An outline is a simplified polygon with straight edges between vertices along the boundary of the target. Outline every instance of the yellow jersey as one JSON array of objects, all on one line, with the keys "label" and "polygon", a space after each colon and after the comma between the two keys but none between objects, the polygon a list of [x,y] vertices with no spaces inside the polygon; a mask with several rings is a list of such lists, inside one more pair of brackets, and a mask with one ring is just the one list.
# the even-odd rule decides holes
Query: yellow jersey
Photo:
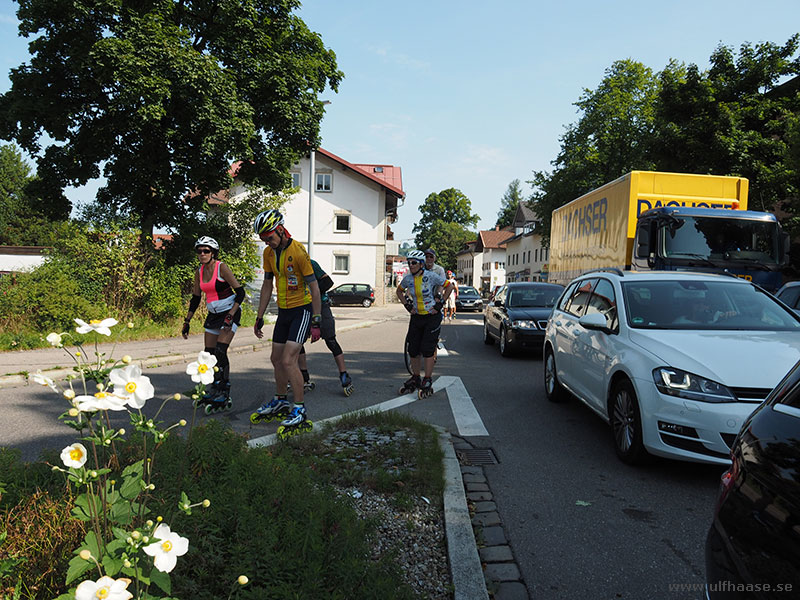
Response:
[{"label": "yellow jersey", "polygon": [[263,267],[265,274],[272,273],[275,283],[278,307],[286,309],[302,306],[311,303],[311,295],[305,280],[306,276],[313,275],[314,271],[309,257],[303,245],[291,239],[289,245],[277,253],[268,244],[263,253]]}]

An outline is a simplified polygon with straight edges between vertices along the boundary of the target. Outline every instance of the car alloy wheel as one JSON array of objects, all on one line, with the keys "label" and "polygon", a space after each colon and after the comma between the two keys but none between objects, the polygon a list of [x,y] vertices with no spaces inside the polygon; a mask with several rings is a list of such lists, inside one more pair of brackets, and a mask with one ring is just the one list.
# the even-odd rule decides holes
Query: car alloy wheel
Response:
[{"label": "car alloy wheel", "polygon": [[634,388],[629,380],[623,379],[615,384],[612,391],[609,414],[609,418],[616,452],[619,458],[624,462],[630,464],[638,464],[643,462],[647,455],[643,445],[641,420],[638,402]]},{"label": "car alloy wheel", "polygon": [[488,323],[485,318],[484,321],[484,344],[489,345],[493,345],[495,341],[493,337],[491,335],[489,331],[488,324]]},{"label": "car alloy wheel", "polygon": [[512,351],[507,338],[507,330],[505,326],[501,326],[500,335],[499,345],[501,356],[506,357],[511,357]]},{"label": "car alloy wheel", "polygon": [[363,307],[368,308],[370,307],[372,303],[371,300],[365,298],[361,303]]},{"label": "car alloy wheel", "polygon": [[566,391],[558,380],[555,360],[552,349],[548,347],[545,352],[544,369],[544,375],[545,393],[548,400],[552,402],[563,402],[566,398]]}]

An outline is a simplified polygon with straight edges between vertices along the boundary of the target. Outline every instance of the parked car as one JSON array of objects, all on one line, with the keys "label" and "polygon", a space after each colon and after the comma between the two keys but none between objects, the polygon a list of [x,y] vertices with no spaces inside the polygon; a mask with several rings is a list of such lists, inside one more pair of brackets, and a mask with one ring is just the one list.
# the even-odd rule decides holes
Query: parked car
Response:
[{"label": "parked car", "polygon": [[374,289],[368,284],[352,283],[343,284],[331,289],[327,293],[331,303],[334,306],[350,304],[351,305],[361,305],[367,308],[371,306],[375,300]]},{"label": "parked car", "polygon": [[791,308],[797,313],[800,314],[800,281],[792,281],[794,282],[789,282],[782,286],[774,295],[785,304]]},{"label": "parked car", "polygon": [[551,401],[563,400],[567,389],[610,424],[614,446],[621,461],[639,463],[651,454],[683,460],[729,465],[729,450],[742,424],[800,357],[800,318],[764,290],[744,280],[724,275],[680,272],[623,272],[615,269],[585,274],[571,282],[560,298],[549,321],[545,337],[544,358],[545,393]]},{"label": "parked car", "polygon": [[773,598],[788,597],[800,590],[800,571],[797,566],[800,555],[800,363],[797,363],[766,400],[746,421],[731,449],[731,467],[723,476],[711,526],[706,541],[706,589],[708,598]]},{"label": "parked car", "polygon": [[483,302],[479,293],[474,287],[465,285],[458,285],[458,296],[455,301],[457,311],[483,311]]},{"label": "parked car", "polygon": [[564,288],[560,285],[535,282],[516,282],[501,286],[496,293],[493,301],[488,304],[484,313],[484,343],[491,345],[498,339],[501,355],[506,357],[523,348],[535,349],[541,351],[548,319],[557,300]]}]

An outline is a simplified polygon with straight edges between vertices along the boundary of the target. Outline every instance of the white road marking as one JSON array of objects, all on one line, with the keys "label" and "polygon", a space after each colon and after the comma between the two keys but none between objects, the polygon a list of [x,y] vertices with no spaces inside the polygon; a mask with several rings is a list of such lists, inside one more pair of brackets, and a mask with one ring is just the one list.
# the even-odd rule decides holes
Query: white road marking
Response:
[{"label": "white road marking", "polygon": [[[485,436],[489,435],[460,377],[450,376],[443,376],[436,379],[433,383],[434,392],[446,390],[459,435],[464,437],[471,436]],[[404,406],[418,400],[417,393],[411,393],[380,403],[315,422],[321,425],[328,423],[334,423],[346,416],[368,412],[383,412]],[[277,434],[269,434],[247,441],[250,447],[270,446],[278,442]]]}]

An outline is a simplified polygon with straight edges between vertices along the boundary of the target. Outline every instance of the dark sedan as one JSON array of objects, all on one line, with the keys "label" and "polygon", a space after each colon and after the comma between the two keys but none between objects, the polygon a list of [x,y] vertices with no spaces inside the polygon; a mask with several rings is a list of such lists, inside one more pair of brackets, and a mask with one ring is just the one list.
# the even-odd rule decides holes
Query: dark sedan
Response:
[{"label": "dark sedan", "polygon": [[706,595],[711,599],[768,598],[789,598],[800,592],[800,476],[800,363],[798,363],[747,420],[731,447],[731,468],[723,475],[712,524],[706,540]]},{"label": "dark sedan", "polygon": [[375,302],[375,296],[373,288],[368,284],[354,283],[356,284],[349,283],[340,285],[326,292],[332,306],[337,306],[351,304],[360,305],[368,308]]},{"label": "dark sedan", "polygon": [[563,290],[561,285],[535,282],[518,282],[505,284],[498,289],[493,299],[488,305],[484,314],[484,343],[491,345],[498,339],[502,356],[509,356],[516,350],[527,348],[541,351],[548,319],[557,300]]},{"label": "dark sedan", "polygon": [[473,287],[465,285],[458,285],[458,295],[455,301],[457,311],[483,311],[483,301],[478,291]]}]

